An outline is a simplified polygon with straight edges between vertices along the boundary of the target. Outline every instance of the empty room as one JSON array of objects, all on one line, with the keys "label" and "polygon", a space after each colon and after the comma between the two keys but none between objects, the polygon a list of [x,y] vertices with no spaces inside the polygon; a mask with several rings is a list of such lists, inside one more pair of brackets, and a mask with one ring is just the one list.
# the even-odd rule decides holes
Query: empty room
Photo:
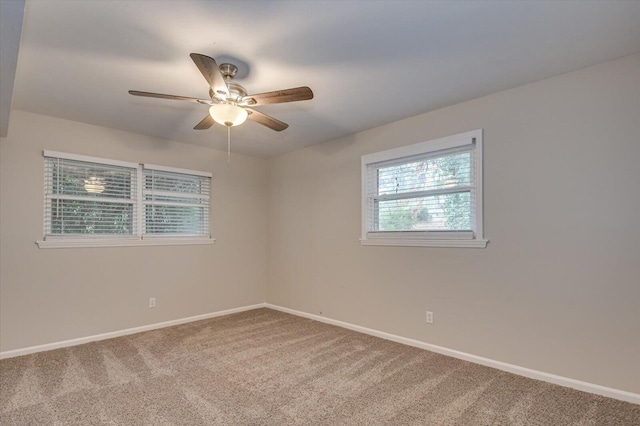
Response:
[{"label": "empty room", "polygon": [[0,425],[640,425],[640,1],[422,1],[0,0]]}]

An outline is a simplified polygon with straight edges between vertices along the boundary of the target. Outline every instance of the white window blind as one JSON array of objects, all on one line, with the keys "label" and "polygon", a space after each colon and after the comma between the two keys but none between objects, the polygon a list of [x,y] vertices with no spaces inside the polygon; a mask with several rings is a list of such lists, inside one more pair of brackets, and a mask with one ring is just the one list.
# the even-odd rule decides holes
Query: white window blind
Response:
[{"label": "white window blind", "polygon": [[143,173],[144,177],[143,202],[145,211],[143,235],[148,236],[204,236],[209,237],[210,231],[210,207],[210,176],[200,175],[163,170],[163,168],[146,165]]},{"label": "white window blind", "polygon": [[480,246],[487,243],[482,238],[481,166],[482,132],[478,131],[373,154],[363,156],[363,244],[412,245],[438,246],[437,241],[444,241],[443,246],[475,246],[467,243],[456,244],[454,240],[482,240]]},{"label": "white window blind", "polygon": [[368,165],[368,205],[369,231],[472,231],[474,180],[473,173],[474,153],[471,148],[466,147],[462,149],[455,149],[404,158],[400,161],[381,162]]},{"label": "white window blind", "polygon": [[131,236],[137,234],[137,168],[120,164],[108,164],[62,157],[45,152],[45,236],[76,236],[80,235],[105,236]]},{"label": "white window blind", "polygon": [[167,167],[125,162],[44,150],[45,167],[44,180],[44,240],[36,242],[40,248],[157,245],[211,244],[210,213],[211,173]]}]

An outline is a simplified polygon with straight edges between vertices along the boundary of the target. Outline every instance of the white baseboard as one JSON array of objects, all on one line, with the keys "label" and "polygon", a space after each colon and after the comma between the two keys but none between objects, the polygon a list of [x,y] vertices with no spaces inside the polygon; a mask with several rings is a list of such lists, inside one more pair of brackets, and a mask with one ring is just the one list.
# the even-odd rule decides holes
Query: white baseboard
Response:
[{"label": "white baseboard", "polygon": [[266,303],[257,304],[204,314],[137,327],[111,332],[57,342],[13,350],[0,352],[0,359],[9,358],[66,347],[79,345],[95,341],[99,341],[161,328],[207,319],[260,308],[266,307]]},{"label": "white baseboard", "polygon": [[640,394],[620,390],[535,370],[486,358],[408,338],[368,328],[321,316],[266,303],[252,305],[163,322],[95,335],[3,352],[0,352],[0,359],[8,358],[61,348],[133,334],[137,333],[231,314],[265,307],[302,317],[337,326],[381,338],[483,365],[519,375],[571,388],[582,391],[633,403],[640,404]]},{"label": "white baseboard", "polygon": [[637,404],[640,404],[640,394],[625,391],[564,377],[494,360],[455,350],[400,336],[376,330],[317,315],[291,309],[267,303],[266,307],[272,309],[322,322],[392,341],[403,344],[423,349],[508,372],[522,376],[586,392]]}]

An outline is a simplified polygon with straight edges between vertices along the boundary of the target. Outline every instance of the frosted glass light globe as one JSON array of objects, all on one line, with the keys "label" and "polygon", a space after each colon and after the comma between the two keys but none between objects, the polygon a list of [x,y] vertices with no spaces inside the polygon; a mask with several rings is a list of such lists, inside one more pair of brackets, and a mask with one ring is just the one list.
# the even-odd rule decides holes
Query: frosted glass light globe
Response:
[{"label": "frosted glass light globe", "polygon": [[239,125],[245,122],[248,116],[248,114],[246,110],[238,106],[230,103],[213,104],[209,109],[209,113],[214,120],[218,123],[230,127]]}]

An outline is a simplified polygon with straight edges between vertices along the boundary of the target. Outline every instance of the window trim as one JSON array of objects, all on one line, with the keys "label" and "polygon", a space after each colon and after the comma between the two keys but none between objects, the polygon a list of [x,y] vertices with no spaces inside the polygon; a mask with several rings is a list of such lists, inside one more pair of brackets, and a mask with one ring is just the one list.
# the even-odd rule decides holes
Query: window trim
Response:
[{"label": "window trim", "polygon": [[[472,131],[419,143],[365,155],[361,156],[361,245],[411,246],[416,247],[450,247],[485,248],[488,242],[484,237],[483,208],[483,128]],[[454,231],[403,231],[369,232],[367,228],[367,206],[368,202],[367,189],[367,169],[370,164],[396,160],[417,155],[428,154],[432,152],[472,145],[475,141],[475,211],[474,232]]]},{"label": "window trim", "polygon": [[162,238],[141,238],[134,236],[116,239],[114,238],[103,238],[97,237],[90,239],[67,238],[66,237],[35,241],[39,248],[87,248],[110,247],[156,246],[200,245],[210,245],[215,242],[215,238],[209,237],[183,238],[172,237]]},{"label": "window trim", "polygon": [[[142,235],[142,222],[144,218],[142,214],[138,214],[136,219],[137,223],[137,234],[114,237],[107,235],[93,235],[85,237],[79,237],[73,234],[44,236],[42,240],[35,241],[39,248],[80,248],[150,246],[204,245],[212,245],[216,239],[212,237],[210,224],[209,235],[196,236],[190,235],[170,236]],[[43,157],[57,158],[137,169],[137,206],[139,211],[143,211],[142,186],[143,172],[145,168],[212,178],[212,174],[207,172],[141,163],[128,162],[97,157],[66,153],[56,151],[44,150]],[[43,224],[45,234],[47,227],[45,221],[47,206],[47,196],[45,187],[44,201]],[[209,199],[209,218],[211,218],[211,199]]]}]

